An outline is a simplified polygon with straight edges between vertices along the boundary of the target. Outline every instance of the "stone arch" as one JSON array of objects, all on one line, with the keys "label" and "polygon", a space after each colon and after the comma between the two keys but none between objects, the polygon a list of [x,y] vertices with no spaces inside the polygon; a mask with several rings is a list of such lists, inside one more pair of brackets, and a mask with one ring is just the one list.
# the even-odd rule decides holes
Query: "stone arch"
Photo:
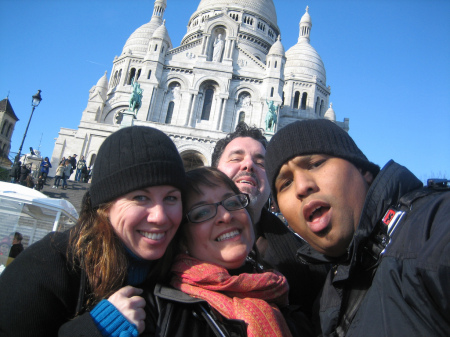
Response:
[{"label": "stone arch", "polygon": [[195,143],[191,142],[186,144],[180,145],[176,143],[177,144],[177,148],[182,158],[184,158],[188,155],[193,154],[195,154],[196,158],[198,158],[202,160],[203,166],[207,166],[210,165],[211,155],[211,151],[209,148],[207,143]]},{"label": "stone arch", "polygon": [[230,18],[226,15],[221,16],[223,17],[217,17],[217,16],[211,20],[208,20],[205,25],[204,32],[204,34],[211,34],[211,38],[213,35],[213,33],[216,28],[221,27],[225,28],[227,32],[227,36],[230,37],[237,37],[238,30],[239,24],[235,21]]},{"label": "stone arch", "polygon": [[232,97],[236,99],[238,99],[239,95],[244,91],[246,91],[251,95],[252,99],[252,101],[259,101],[261,98],[260,92],[257,88],[250,84],[242,84],[234,88],[230,93],[230,97]]},{"label": "stone arch", "polygon": [[180,83],[182,91],[188,89],[189,85],[189,81],[186,77],[185,75],[179,74],[169,74],[169,75],[166,80],[166,88],[169,88],[170,84],[175,81]]},{"label": "stone arch", "polygon": [[217,86],[218,92],[224,93],[225,91],[226,93],[225,87],[226,89],[226,84],[222,82],[220,78],[215,78],[211,76],[204,76],[200,78],[193,84],[194,90],[195,90],[199,92],[204,84],[207,82],[214,82]]},{"label": "stone arch", "polygon": [[107,124],[116,125],[118,121],[119,120],[116,120],[117,113],[128,109],[128,104],[125,105],[124,103],[118,105],[103,115],[100,121],[99,122]]},{"label": "stone arch", "polygon": [[185,170],[187,171],[191,170],[195,168],[201,167],[206,165],[207,161],[204,155],[199,152],[192,150],[188,150],[186,151],[180,154],[180,155],[182,159]]}]

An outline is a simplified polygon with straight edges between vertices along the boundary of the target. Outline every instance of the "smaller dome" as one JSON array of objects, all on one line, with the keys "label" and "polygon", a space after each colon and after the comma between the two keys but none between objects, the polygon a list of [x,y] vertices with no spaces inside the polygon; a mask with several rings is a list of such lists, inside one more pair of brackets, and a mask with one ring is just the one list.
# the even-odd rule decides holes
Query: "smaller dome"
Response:
[{"label": "smaller dome", "polygon": [[97,87],[102,88],[108,88],[108,82],[107,75],[107,71],[105,71],[104,75],[99,79],[96,85]]},{"label": "smaller dome", "polygon": [[123,49],[122,54],[127,54],[130,50],[132,54],[140,54],[145,55],[149,44],[150,39],[157,28],[161,26],[162,20],[159,16],[153,16],[150,22],[147,23],[136,29],[130,36],[126,42]]},{"label": "smaller dome", "polygon": [[170,48],[172,47],[171,40],[167,29],[165,25],[165,19],[162,24],[154,31],[152,38],[157,38],[167,42],[168,43]]},{"label": "smaller dome", "polygon": [[300,23],[311,24],[312,26],[312,21],[310,16],[308,12],[309,11],[309,7],[307,5],[306,10],[305,14],[302,17],[300,21]]},{"label": "smaller dome", "polygon": [[336,117],[335,112],[332,107],[332,103],[330,103],[330,107],[329,108],[325,113],[324,118],[334,122],[335,120],[336,122]]},{"label": "smaller dome", "polygon": [[281,42],[281,38],[279,34],[277,40],[273,45],[272,45],[269,51],[268,55],[276,55],[285,56],[285,50]]}]

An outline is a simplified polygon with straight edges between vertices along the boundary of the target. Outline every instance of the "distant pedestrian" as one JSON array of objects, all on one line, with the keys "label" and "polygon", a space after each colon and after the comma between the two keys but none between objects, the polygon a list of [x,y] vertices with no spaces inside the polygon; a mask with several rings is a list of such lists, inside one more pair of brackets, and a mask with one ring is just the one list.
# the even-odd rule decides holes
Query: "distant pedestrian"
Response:
[{"label": "distant pedestrian", "polygon": [[42,174],[43,180],[43,184],[45,184],[49,171],[49,170],[52,166],[50,162],[48,157],[45,157],[43,161],[41,162],[40,167],[40,177]]},{"label": "distant pedestrian", "polygon": [[20,172],[20,176],[19,181],[21,185],[26,186],[27,186],[27,178],[29,175],[31,171],[29,165],[25,164],[21,166]]},{"label": "distant pedestrian", "polygon": [[[71,170],[70,174],[72,175],[73,171],[76,169],[77,162],[76,158],[77,156],[75,153],[73,156],[69,156],[69,160],[71,165]],[[68,179],[71,177],[69,176],[67,179]]]},{"label": "distant pedestrian", "polygon": [[67,189],[68,186],[67,181],[68,180],[70,176],[72,171],[73,171],[72,166],[69,160],[66,160],[65,165],[63,177],[63,183],[62,187],[64,190]]},{"label": "distant pedestrian", "polygon": [[21,163],[21,161],[17,161],[12,167],[10,173],[11,183],[15,183],[19,181],[20,177]]},{"label": "distant pedestrian", "polygon": [[53,188],[59,188],[60,180],[63,178],[64,174],[65,167],[64,163],[61,162],[57,168],[56,170],[54,184],[52,187]]},{"label": "distant pedestrian", "polygon": [[40,174],[42,175],[39,175],[37,183],[35,186],[35,189],[39,191],[41,191],[42,190],[44,186],[45,180],[43,173]]},{"label": "distant pedestrian", "polygon": [[83,155],[81,155],[76,167],[77,168],[75,177],[75,181],[80,181],[82,174],[83,170],[86,170],[86,162]]},{"label": "distant pedestrian", "polygon": [[16,258],[24,249],[22,242],[23,238],[22,234],[18,232],[15,232],[14,235],[11,248],[9,253],[9,257]]}]

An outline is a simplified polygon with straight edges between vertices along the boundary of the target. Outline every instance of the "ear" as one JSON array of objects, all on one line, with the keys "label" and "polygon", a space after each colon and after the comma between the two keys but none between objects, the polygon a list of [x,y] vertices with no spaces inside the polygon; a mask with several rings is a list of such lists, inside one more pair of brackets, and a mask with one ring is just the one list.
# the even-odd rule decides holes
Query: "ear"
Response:
[{"label": "ear", "polygon": [[373,174],[369,171],[367,171],[363,173],[363,178],[365,179],[369,186],[371,186],[372,183],[374,179]]}]

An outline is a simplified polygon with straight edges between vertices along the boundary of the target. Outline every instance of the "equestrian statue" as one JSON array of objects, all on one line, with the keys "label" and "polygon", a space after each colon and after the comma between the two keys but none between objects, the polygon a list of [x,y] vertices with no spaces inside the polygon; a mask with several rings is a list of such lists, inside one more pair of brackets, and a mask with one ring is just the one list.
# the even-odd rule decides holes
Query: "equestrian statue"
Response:
[{"label": "equestrian statue", "polygon": [[274,131],[275,124],[277,123],[277,113],[279,106],[280,105],[276,106],[275,105],[273,100],[269,101],[268,102],[266,98],[266,103],[268,106],[268,111],[266,115],[265,121],[266,127],[266,131]]}]

